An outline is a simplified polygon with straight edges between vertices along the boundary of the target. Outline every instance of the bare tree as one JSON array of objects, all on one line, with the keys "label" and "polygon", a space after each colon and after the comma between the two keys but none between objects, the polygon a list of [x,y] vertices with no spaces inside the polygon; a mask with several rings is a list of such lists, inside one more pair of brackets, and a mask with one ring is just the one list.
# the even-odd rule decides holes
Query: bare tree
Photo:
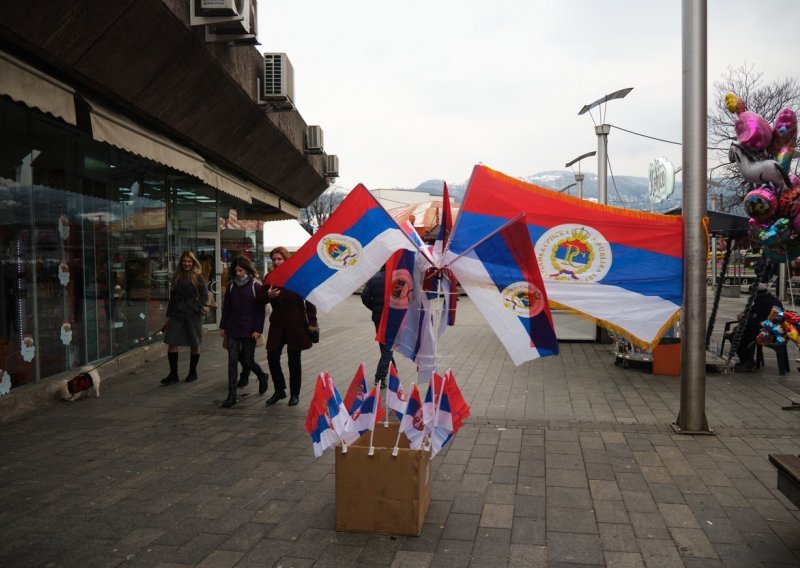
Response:
[{"label": "bare tree", "polygon": [[[736,141],[735,124],[737,116],[727,110],[725,99],[726,93],[732,92],[745,101],[748,110],[758,113],[768,122],[773,123],[779,111],[786,106],[797,111],[800,106],[800,84],[795,78],[787,78],[767,84],[762,81],[762,73],[755,71],[754,65],[745,63],[737,68],[728,67],[726,72],[714,84],[715,98],[712,102],[708,117],[708,140],[712,153],[712,159],[716,164],[709,173],[709,177],[716,179],[720,186],[737,189],[727,191],[723,196],[722,209],[727,210],[737,206],[750,188],[741,177],[735,165],[729,162],[728,153],[731,142]],[[796,161],[794,167],[795,172],[799,169]]]},{"label": "bare tree", "polygon": [[331,186],[307,207],[300,210],[300,223],[312,234],[327,220],[336,208],[340,205],[346,195]]}]

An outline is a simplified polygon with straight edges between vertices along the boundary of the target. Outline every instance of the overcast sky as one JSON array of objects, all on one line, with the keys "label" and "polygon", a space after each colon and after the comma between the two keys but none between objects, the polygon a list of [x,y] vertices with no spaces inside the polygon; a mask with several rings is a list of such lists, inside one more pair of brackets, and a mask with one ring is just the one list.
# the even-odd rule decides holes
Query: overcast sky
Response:
[{"label": "overcast sky", "polygon": [[[334,183],[348,189],[361,181],[369,188],[411,188],[432,177],[456,184],[467,180],[475,163],[482,163],[516,177],[563,168],[565,163],[598,146],[591,117],[577,114],[582,106],[618,89],[634,87],[628,97],[608,103],[605,123],[677,142],[681,137],[681,0],[616,0],[410,0],[392,3],[378,0],[293,0],[259,3],[259,36],[261,52],[286,52],[294,68],[296,106],[307,123],[323,127],[325,152],[339,156],[340,178]],[[714,93],[713,84],[728,67],[751,63],[768,81],[796,75],[800,70],[795,53],[800,11],[800,1],[708,0],[708,66],[709,104]],[[609,137],[609,157],[614,175],[647,176],[649,163],[658,155],[681,165],[681,147],[654,141],[613,129]],[[581,171],[597,173],[596,157],[583,160]]]}]

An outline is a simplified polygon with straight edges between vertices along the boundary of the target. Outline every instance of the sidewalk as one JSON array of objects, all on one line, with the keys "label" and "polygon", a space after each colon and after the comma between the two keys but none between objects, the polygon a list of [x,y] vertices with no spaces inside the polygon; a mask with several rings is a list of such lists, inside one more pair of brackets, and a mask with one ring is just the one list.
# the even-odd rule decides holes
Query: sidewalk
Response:
[{"label": "sidewalk", "polygon": [[[243,401],[231,410],[218,406],[226,393],[226,353],[216,335],[207,336],[196,383],[162,387],[158,380],[168,372],[164,358],[105,382],[101,398],[55,404],[0,429],[0,527],[0,567],[155,566],[166,567],[361,566],[800,566],[800,512],[776,488],[776,469],[766,460],[769,453],[800,453],[800,413],[780,410],[799,391],[797,370],[779,378],[773,354],[765,349],[766,368],[750,374],[707,374],[707,419],[716,436],[676,436],[670,427],[680,408],[680,378],[654,376],[644,367],[618,368],[607,344],[561,343],[562,355],[515,367],[467,297],[460,300],[457,326],[448,330],[440,344],[443,367],[452,367],[474,415],[433,463],[433,498],[421,537],[396,537],[335,532],[333,453],[315,459],[303,423],[316,372],[327,369],[343,392],[361,360],[372,370],[379,359],[369,315],[354,295],[321,320],[322,342],[303,355],[304,383],[300,405],[264,407],[265,396],[258,396],[254,377]],[[716,335],[745,303],[724,297],[717,318]],[[406,385],[413,379],[413,364],[398,357],[400,376]],[[189,353],[181,352],[181,377],[186,373]],[[265,351],[256,357],[265,366]]]}]

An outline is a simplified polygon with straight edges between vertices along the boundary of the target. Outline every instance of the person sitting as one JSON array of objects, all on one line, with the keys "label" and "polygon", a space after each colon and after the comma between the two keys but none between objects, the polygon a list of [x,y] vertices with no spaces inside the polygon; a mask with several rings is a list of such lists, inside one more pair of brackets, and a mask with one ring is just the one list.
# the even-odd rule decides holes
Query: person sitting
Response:
[{"label": "person sitting", "polygon": [[742,321],[744,314],[739,314],[738,318],[744,327],[737,351],[739,362],[733,366],[735,371],[752,371],[755,367],[754,357],[756,349],[756,339],[761,329],[762,322],[767,319],[774,305],[783,309],[781,302],[769,292],[766,283],[758,283],[756,296],[750,312],[750,316],[746,322]]}]

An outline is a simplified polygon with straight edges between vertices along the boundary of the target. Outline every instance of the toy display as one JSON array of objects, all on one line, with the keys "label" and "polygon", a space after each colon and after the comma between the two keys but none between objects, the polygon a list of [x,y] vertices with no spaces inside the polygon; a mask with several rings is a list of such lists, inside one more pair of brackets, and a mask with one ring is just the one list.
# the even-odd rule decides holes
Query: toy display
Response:
[{"label": "toy display", "polygon": [[756,338],[756,342],[760,345],[767,347],[773,347],[779,345],[786,345],[787,340],[800,345],[800,332],[798,332],[797,325],[800,320],[800,315],[794,312],[783,310],[776,306],[772,308],[766,320],[761,323],[761,330]]},{"label": "toy display", "polygon": [[750,237],[754,244],[763,248],[766,257],[775,262],[789,262],[800,256],[800,179],[790,173],[790,167],[797,141],[797,115],[791,108],[780,109],[772,126],[757,113],[746,110],[746,102],[733,93],[727,93],[725,100],[727,109],[738,116],[735,125],[737,141],[731,144],[729,158],[732,163],[736,163],[742,177],[753,187],[744,198],[743,206],[750,219]]}]

